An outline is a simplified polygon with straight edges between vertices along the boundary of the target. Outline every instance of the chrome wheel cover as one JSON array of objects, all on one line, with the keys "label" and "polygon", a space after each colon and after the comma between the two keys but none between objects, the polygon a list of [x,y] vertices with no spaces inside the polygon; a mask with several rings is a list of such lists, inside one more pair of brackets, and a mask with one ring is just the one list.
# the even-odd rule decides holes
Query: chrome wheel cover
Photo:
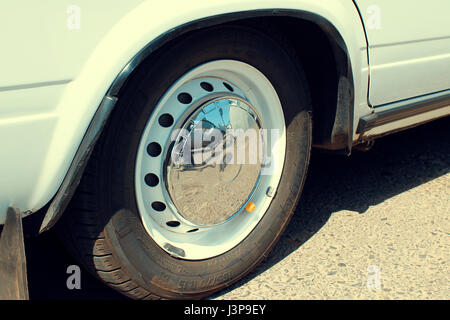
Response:
[{"label": "chrome wheel cover", "polygon": [[284,165],[286,144],[284,115],[278,95],[268,79],[257,69],[245,63],[232,60],[219,60],[206,63],[186,73],[163,95],[148,121],[141,138],[136,158],[135,171],[135,190],[138,209],[145,229],[155,242],[170,255],[187,260],[201,260],[215,257],[232,249],[247,237],[264,216],[276,192]]}]

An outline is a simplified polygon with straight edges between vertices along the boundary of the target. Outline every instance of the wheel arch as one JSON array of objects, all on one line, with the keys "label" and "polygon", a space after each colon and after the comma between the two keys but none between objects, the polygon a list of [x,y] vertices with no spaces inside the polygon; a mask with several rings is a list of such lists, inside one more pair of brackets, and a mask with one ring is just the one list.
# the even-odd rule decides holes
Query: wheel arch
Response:
[{"label": "wheel arch", "polygon": [[332,51],[332,56],[335,61],[335,70],[338,81],[336,85],[336,102],[332,106],[326,103],[315,104],[313,111],[316,115],[315,128],[315,147],[341,151],[349,154],[354,130],[353,98],[355,87],[353,82],[352,53],[362,45],[361,40],[352,38],[350,48],[338,28],[330,20],[319,14],[295,9],[260,9],[222,14],[192,20],[162,33],[144,46],[125,65],[115,77],[102,98],[98,108],[94,111],[84,135],[66,174],[55,196],[49,204],[40,228],[40,232],[50,229],[59,219],[73,195],[80,180],[87,162],[98,138],[116,102],[121,89],[129,78],[142,62],[150,57],[156,51],[185,34],[201,29],[229,23],[240,23],[254,19],[267,19],[284,18],[303,23],[307,23],[325,36]]}]

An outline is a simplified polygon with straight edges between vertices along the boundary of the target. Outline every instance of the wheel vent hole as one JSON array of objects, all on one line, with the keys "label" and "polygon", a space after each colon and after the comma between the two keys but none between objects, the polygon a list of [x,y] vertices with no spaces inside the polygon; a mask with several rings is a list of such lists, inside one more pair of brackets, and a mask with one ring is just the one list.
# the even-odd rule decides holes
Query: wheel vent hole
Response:
[{"label": "wheel vent hole", "polygon": [[152,157],[156,157],[160,155],[162,151],[162,149],[159,143],[153,142],[148,145],[147,150],[148,154]]},{"label": "wheel vent hole", "polygon": [[232,86],[225,82],[223,84],[227,90],[228,89],[230,92],[234,92],[234,90]]},{"label": "wheel vent hole", "polygon": [[198,231],[200,229],[197,228],[195,229],[190,230],[186,233],[193,233]]},{"label": "wheel vent hole", "polygon": [[184,93],[180,93],[177,98],[178,98],[178,101],[183,104],[190,104],[193,100],[192,96],[188,93],[182,92]]},{"label": "wheel vent hole", "polygon": [[180,222],[176,221],[169,221],[165,224],[167,224],[167,226],[175,228],[173,227],[177,227],[180,226]]},{"label": "wheel vent hole", "polygon": [[159,177],[154,174],[147,174],[145,177],[145,181],[148,186],[153,187],[157,186],[159,183]]},{"label": "wheel vent hole", "polygon": [[174,121],[174,118],[169,114],[162,114],[159,119],[159,123],[162,127],[166,127],[167,128],[173,125]]},{"label": "wheel vent hole", "polygon": [[164,203],[160,202],[153,202],[152,204],[152,208],[156,211],[161,212],[165,210],[166,209],[166,205]]},{"label": "wheel vent hole", "polygon": [[204,90],[208,92],[212,92],[214,89],[214,88],[210,83],[206,82],[202,82],[200,85]]}]

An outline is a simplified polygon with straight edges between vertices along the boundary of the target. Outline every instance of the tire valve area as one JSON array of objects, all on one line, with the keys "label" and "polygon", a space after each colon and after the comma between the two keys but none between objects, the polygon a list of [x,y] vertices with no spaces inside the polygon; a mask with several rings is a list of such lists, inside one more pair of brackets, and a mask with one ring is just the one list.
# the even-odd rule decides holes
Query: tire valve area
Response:
[{"label": "tire valve area", "polygon": [[184,258],[186,255],[184,250],[180,248],[178,248],[168,243],[165,243],[163,247],[164,247],[164,249],[176,256],[179,257]]},{"label": "tire valve area", "polygon": [[275,189],[273,187],[269,187],[267,190],[266,195],[271,198],[273,198],[275,194]]}]

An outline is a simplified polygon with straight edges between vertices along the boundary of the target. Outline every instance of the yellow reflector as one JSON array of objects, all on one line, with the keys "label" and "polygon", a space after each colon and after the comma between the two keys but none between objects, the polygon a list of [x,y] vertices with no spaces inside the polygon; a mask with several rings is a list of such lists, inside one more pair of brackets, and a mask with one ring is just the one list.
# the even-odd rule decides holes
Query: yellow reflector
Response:
[{"label": "yellow reflector", "polygon": [[246,205],[245,210],[250,213],[254,211],[256,206],[255,205],[253,202],[250,202]]}]

